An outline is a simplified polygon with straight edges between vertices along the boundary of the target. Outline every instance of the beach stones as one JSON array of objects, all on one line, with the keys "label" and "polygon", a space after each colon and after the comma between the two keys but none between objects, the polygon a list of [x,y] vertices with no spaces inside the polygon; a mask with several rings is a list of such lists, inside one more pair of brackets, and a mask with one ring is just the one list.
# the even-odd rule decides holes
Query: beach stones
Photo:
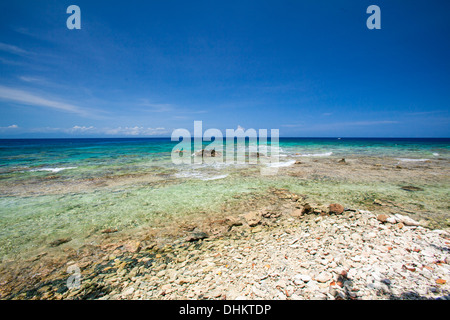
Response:
[{"label": "beach stones", "polygon": [[292,218],[293,217],[298,218],[302,216],[303,216],[303,211],[301,209],[297,209],[295,210],[291,213]]},{"label": "beach stones", "polygon": [[302,211],[302,213],[307,214],[311,213],[313,210],[313,209],[310,204],[309,205],[308,203],[304,205]]},{"label": "beach stones", "polygon": [[420,223],[407,216],[402,215],[398,214],[395,214],[395,217],[396,221],[402,223],[407,226],[419,226],[420,224]]},{"label": "beach stones", "polygon": [[[226,211],[220,216],[202,223],[191,220],[173,237],[138,238],[135,234],[133,239],[142,239],[142,249],[133,253],[124,248],[134,240],[126,238],[121,242],[108,236],[98,237],[105,241],[114,242],[103,245],[101,253],[92,245],[80,251],[76,261],[82,271],[82,291],[60,290],[66,288],[65,281],[52,281],[56,274],[45,279],[46,289],[20,292],[30,293],[29,297],[16,295],[7,298],[72,299],[223,299],[227,298],[258,299],[377,299],[402,298],[405,292],[418,292],[410,299],[425,298],[437,298],[449,290],[448,254],[440,248],[447,248],[450,235],[447,231],[433,231],[420,227],[409,227],[401,222],[393,226],[386,224],[397,219],[407,222],[409,217],[378,212],[376,213],[355,208],[358,213],[315,216],[314,210],[341,212],[340,203],[323,207],[310,198],[310,215],[302,214],[306,206],[306,197],[293,195],[284,191],[279,193],[280,200],[277,205],[262,205],[258,199],[242,208]],[[218,236],[212,231],[217,227],[226,227],[243,224],[253,227],[230,228]],[[65,267],[60,269],[65,280],[68,276]],[[37,270],[42,273],[43,267],[39,265]],[[200,241],[209,236],[208,241]]]},{"label": "beach stones", "polygon": [[319,274],[315,279],[317,281],[321,283],[324,283],[332,279],[332,274],[328,272],[323,272]]},{"label": "beach stones", "polygon": [[130,252],[135,253],[139,252],[141,249],[141,242],[139,241],[128,241],[130,242],[126,243],[124,247],[126,251]]}]

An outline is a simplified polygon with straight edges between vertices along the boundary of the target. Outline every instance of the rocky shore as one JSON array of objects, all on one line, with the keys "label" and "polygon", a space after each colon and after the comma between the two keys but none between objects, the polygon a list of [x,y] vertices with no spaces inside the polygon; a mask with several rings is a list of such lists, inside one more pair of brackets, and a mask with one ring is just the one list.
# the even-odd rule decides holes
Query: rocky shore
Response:
[{"label": "rocky shore", "polygon": [[[170,233],[140,233],[125,237],[115,230],[105,230],[100,236],[104,240],[73,249],[64,240],[53,249],[62,251],[57,258],[46,253],[22,263],[20,267],[5,264],[0,271],[0,299],[286,299],[290,300],[327,299],[450,299],[450,233],[442,230],[433,230],[422,227],[419,222],[400,214],[393,215],[368,211],[357,208],[347,208],[340,204],[317,204],[306,196],[294,194],[284,189],[272,189],[265,198],[244,199],[240,206],[224,208],[223,215],[178,224],[178,228]],[[71,273],[66,272],[72,265],[80,270],[80,285],[69,289],[67,285]]]}]

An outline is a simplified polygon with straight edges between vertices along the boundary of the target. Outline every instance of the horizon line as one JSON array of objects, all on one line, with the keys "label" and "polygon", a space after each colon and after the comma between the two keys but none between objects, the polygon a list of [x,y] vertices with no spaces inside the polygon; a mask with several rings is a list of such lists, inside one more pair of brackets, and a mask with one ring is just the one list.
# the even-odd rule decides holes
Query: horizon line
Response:
[{"label": "horizon line", "polygon": [[[171,136],[159,136],[137,137],[132,137],[118,136],[116,137],[30,137],[24,138],[16,137],[10,138],[0,137],[0,140],[33,140],[37,139],[58,140],[81,139],[87,139],[85,140],[94,139],[171,139]],[[359,137],[355,136],[350,137],[328,136],[281,136],[277,138],[290,139],[450,139],[450,137]],[[191,138],[200,138],[192,136]],[[267,138],[271,138],[269,135]],[[227,137],[223,137],[224,140]]]}]

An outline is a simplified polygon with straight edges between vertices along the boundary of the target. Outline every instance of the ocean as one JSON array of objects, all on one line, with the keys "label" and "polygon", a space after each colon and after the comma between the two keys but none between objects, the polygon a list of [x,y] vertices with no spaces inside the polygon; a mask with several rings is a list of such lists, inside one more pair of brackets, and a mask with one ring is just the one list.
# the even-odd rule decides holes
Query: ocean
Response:
[{"label": "ocean", "polygon": [[[222,210],[223,204],[234,199],[237,195],[266,192],[270,188],[284,188],[312,196],[321,201],[339,201],[351,206],[371,204],[374,199],[387,199],[400,202],[442,224],[447,223],[449,206],[448,167],[450,156],[450,139],[352,138],[279,138],[279,162],[270,165],[279,169],[275,176],[261,176],[258,164],[237,163],[173,164],[170,151],[178,144],[167,138],[110,138],[106,139],[22,139],[0,140],[0,254],[3,259],[9,259],[47,248],[50,242],[58,238],[71,237],[71,245],[81,246],[93,235],[106,228],[116,228],[124,233],[142,227],[166,225],[178,216],[205,214]],[[414,184],[422,187],[425,191],[412,194],[400,189],[401,184]],[[335,165],[344,157],[347,167]],[[254,144],[249,150],[257,151]]]}]

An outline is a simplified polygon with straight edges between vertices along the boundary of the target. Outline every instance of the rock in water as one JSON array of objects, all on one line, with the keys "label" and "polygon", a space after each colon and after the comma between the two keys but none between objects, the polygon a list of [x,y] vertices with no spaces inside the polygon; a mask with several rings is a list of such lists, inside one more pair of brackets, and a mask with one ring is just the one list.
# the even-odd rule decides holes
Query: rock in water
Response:
[{"label": "rock in water", "polygon": [[110,233],[114,233],[118,231],[118,229],[115,229],[109,228],[104,230],[101,232],[106,234]]},{"label": "rock in water", "polygon": [[68,242],[72,240],[71,238],[60,238],[62,239],[58,239],[50,243],[51,248],[52,247],[56,247],[60,245]]},{"label": "rock in water", "polygon": [[400,188],[406,191],[424,191],[424,189],[418,187],[412,186],[403,186]]},{"label": "rock in water", "polygon": [[186,239],[187,242],[191,242],[196,241],[203,239],[208,238],[208,234],[204,232],[192,232]]},{"label": "rock in water", "polygon": [[329,212],[332,214],[342,214],[344,211],[344,207],[342,205],[338,204],[330,204],[329,207]]},{"label": "rock in water", "polygon": [[225,218],[225,222],[231,227],[232,226],[241,226],[242,224],[242,222],[236,217],[232,216],[228,216]]}]

